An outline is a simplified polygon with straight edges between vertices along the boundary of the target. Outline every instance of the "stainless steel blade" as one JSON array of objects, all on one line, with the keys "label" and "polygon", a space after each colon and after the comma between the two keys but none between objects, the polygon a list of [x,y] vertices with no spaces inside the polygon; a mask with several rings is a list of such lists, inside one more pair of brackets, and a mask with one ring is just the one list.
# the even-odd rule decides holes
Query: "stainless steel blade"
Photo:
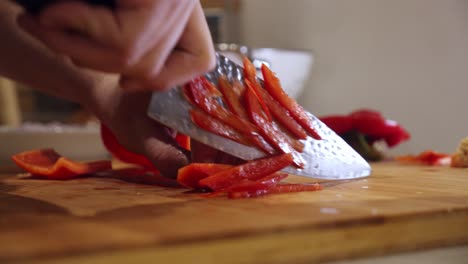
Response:
[{"label": "stainless steel blade", "polygon": [[[314,123],[314,127],[322,139],[316,140],[310,137],[302,141],[305,145],[304,151],[300,154],[305,163],[304,169],[298,169],[292,166],[285,168],[283,171],[296,175],[322,179],[335,180],[351,179],[369,176],[371,172],[370,165],[351,147],[340,137],[313,115],[308,113]],[[194,124],[190,119],[189,111],[192,107],[183,96],[181,89],[178,87],[164,92],[157,92],[153,94],[148,111],[150,117],[167,126],[177,130],[187,135],[196,140],[222,151],[245,160],[250,160],[263,157],[265,154],[253,147],[246,146],[203,130]],[[227,57],[217,54],[217,68],[212,72],[205,75],[211,82],[216,83],[219,76],[222,74],[226,75],[229,79],[235,79],[242,80],[242,67],[231,61]],[[264,80],[259,79],[262,85]]]}]

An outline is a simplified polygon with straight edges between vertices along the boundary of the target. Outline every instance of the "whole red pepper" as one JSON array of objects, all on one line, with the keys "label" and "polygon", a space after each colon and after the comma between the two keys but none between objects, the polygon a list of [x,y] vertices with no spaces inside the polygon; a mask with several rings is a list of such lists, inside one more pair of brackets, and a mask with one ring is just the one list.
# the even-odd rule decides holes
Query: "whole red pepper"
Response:
[{"label": "whole red pepper", "polygon": [[377,111],[369,109],[361,109],[346,115],[334,115],[322,117],[319,119],[339,135],[341,136],[365,158],[369,160],[378,160],[382,158],[382,155],[371,145],[375,142],[381,140],[385,141],[388,147],[394,147],[410,138],[410,134],[399,124],[395,121],[387,119],[380,113]]}]

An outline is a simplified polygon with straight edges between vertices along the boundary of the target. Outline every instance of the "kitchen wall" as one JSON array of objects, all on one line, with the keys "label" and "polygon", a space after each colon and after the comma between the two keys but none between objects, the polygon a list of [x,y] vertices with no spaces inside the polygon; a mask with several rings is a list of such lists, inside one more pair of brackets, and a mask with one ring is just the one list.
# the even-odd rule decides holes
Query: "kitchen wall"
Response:
[{"label": "kitchen wall", "polygon": [[385,115],[402,123],[411,133],[413,137],[409,142],[398,147],[393,153],[418,152],[429,148],[441,151],[453,151],[462,137],[468,136],[468,1],[462,0],[276,0],[249,0],[242,2],[241,19],[241,42],[252,46],[312,49],[316,57],[310,83],[304,91],[300,101],[307,108],[317,115],[348,112],[361,107],[369,107],[382,111]]}]

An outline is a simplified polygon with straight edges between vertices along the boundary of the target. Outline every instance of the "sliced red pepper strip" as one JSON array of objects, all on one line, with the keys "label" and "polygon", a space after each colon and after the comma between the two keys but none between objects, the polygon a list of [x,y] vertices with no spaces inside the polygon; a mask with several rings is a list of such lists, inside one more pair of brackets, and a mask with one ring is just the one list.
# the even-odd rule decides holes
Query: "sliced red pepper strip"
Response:
[{"label": "sliced red pepper strip", "polygon": [[291,98],[285,93],[280,84],[279,80],[269,68],[264,64],[263,64],[261,68],[264,79],[265,88],[271,96],[287,109],[296,121],[309,133],[311,137],[318,140],[321,139],[320,135],[315,131],[314,127],[313,122],[306,113],[306,112],[295,100]]},{"label": "sliced red pepper strip", "polygon": [[37,150],[27,151],[12,156],[13,161],[20,167],[32,174],[50,179],[62,180],[75,178],[81,175],[93,173],[112,169],[111,161],[106,160],[82,163],[74,161],[62,156],[53,149],[41,149]]},{"label": "sliced red pepper strip", "polygon": [[224,189],[246,179],[254,181],[278,171],[292,164],[293,160],[292,154],[288,153],[256,160],[250,161],[244,164],[239,165],[227,170],[216,173],[199,181],[200,185],[211,189],[215,191]]},{"label": "sliced red pepper strip", "polygon": [[213,98],[211,94],[209,88],[208,90],[201,78],[193,80],[190,84],[191,91],[194,100],[198,107],[207,113],[225,123],[229,125],[235,129],[240,131],[244,133],[252,133],[252,131],[255,131],[255,127],[251,124],[245,120],[241,119],[226,109],[221,106],[217,100]]},{"label": "sliced red pepper strip", "polygon": [[244,135],[239,132],[231,127],[214,118],[202,111],[194,109],[190,111],[191,119],[196,125],[203,129],[215,134],[232,140],[245,145],[251,145],[251,143],[246,139]]},{"label": "sliced red pepper strip", "polygon": [[141,166],[155,173],[160,173],[149,160],[149,159],[142,155],[129,151],[120,144],[115,136],[111,131],[111,130],[101,123],[101,137],[103,144],[110,153],[116,158],[124,162]]},{"label": "sliced red pepper strip", "polygon": [[256,181],[247,180],[245,179],[234,185],[221,190],[216,191],[209,193],[202,194],[202,197],[210,198],[222,196],[223,194],[228,193],[234,190],[236,190],[236,188],[243,187],[254,186],[255,189],[258,184],[264,184],[270,186],[278,183],[282,180],[289,176],[288,175],[287,173],[277,172],[270,175],[264,177]]},{"label": "sliced red pepper strip", "polygon": [[192,163],[183,167],[178,170],[177,181],[182,185],[186,187],[198,189],[203,187],[199,183],[200,180],[205,178],[216,173],[232,168],[234,166],[230,165],[213,163]]},{"label": "sliced red pepper strip", "polygon": [[218,88],[212,84],[209,80],[204,77],[200,77],[201,82],[202,82],[204,87],[207,88],[211,97],[221,97],[222,95],[222,94]]},{"label": "sliced red pepper strip", "polygon": [[263,89],[258,82],[256,76],[256,71],[255,67],[252,63],[248,58],[244,56],[243,60],[244,72],[245,79],[249,80],[251,83],[251,87],[256,97],[257,97],[265,115],[266,115],[266,118],[270,123],[272,120],[271,114],[269,109],[264,101],[260,91],[263,90]]},{"label": "sliced red pepper strip", "polygon": [[245,86],[243,85],[242,84],[239,80],[235,79],[234,81],[233,79],[232,87],[235,94],[240,98],[243,96],[245,90]]},{"label": "sliced red pepper strip", "polygon": [[268,194],[279,193],[297,192],[312,191],[322,190],[323,189],[321,185],[317,183],[313,184],[279,184],[270,186],[265,184],[260,184],[248,186],[240,187],[228,193],[228,197],[232,199],[247,198],[257,197]]},{"label": "sliced red pepper strip", "polygon": [[202,78],[198,78],[190,82],[188,87],[190,88],[193,99],[199,108],[215,118],[230,126],[243,134],[256,146],[267,154],[274,154],[275,152],[273,148],[268,144],[258,132],[258,129],[251,123],[238,117],[231,112],[219,105],[218,101],[212,97],[208,88],[203,84],[207,82],[202,81]]},{"label": "sliced red pepper strip", "polygon": [[261,109],[256,96],[253,93],[251,82],[249,80],[245,80],[247,88],[245,94],[245,98],[249,116],[250,115],[252,122],[256,125],[260,132],[265,138],[271,144],[280,151],[284,153],[291,153],[295,150],[302,152],[304,145],[300,141],[290,138],[279,130],[273,123],[263,118],[261,114],[262,109]]},{"label": "sliced red pepper strip", "polygon": [[240,95],[238,95],[229,81],[225,75],[219,77],[218,81],[219,85],[219,88],[221,92],[222,93],[226,103],[231,111],[235,114],[241,118],[247,118],[247,116],[246,112],[244,108],[241,104],[241,100]]},{"label": "sliced red pepper strip", "polygon": [[282,180],[288,177],[288,174],[286,173],[281,172],[278,172],[274,173],[259,179],[255,182],[260,183],[270,185],[278,183]]},{"label": "sliced red pepper strip", "polygon": [[303,129],[291,115],[288,110],[281,105],[271,97],[271,95],[267,93],[264,89],[261,89],[260,92],[267,106],[270,110],[274,118],[290,132],[291,134],[300,139],[306,139],[307,135],[306,131]]}]

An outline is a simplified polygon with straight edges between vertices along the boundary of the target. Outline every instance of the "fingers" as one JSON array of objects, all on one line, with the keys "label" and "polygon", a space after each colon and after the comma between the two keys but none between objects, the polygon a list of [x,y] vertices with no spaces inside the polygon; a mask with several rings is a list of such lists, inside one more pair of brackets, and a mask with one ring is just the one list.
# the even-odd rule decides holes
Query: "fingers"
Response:
[{"label": "fingers", "polygon": [[112,49],[96,44],[88,39],[82,37],[75,34],[58,30],[45,28],[40,26],[35,19],[27,15],[22,15],[18,17],[18,24],[26,31],[46,44],[50,48],[61,54],[65,54],[72,58],[75,63],[79,65],[82,64],[93,69],[116,73],[121,71],[120,65],[122,64],[115,55]]},{"label": "fingers", "polygon": [[212,69],[215,63],[215,53],[209,30],[200,3],[194,0],[181,0],[177,1],[159,0],[118,0],[116,11],[100,6],[89,5],[80,1],[72,1],[59,1],[43,10],[39,16],[39,21],[22,17],[19,21],[24,28],[55,51],[70,57],[75,64],[105,72],[120,73],[122,77],[121,86],[128,90],[162,90],[185,83],[191,79]]},{"label": "fingers", "polygon": [[165,62],[161,70],[157,74],[153,74],[153,78],[146,80],[125,77],[121,81],[121,86],[126,89],[132,91],[146,89],[159,90],[163,90],[184,84],[195,77],[205,73],[213,69],[215,65],[215,52],[210,33],[206,23],[203,11],[199,3],[194,9],[190,17],[178,44],[177,49],[174,49]]}]

